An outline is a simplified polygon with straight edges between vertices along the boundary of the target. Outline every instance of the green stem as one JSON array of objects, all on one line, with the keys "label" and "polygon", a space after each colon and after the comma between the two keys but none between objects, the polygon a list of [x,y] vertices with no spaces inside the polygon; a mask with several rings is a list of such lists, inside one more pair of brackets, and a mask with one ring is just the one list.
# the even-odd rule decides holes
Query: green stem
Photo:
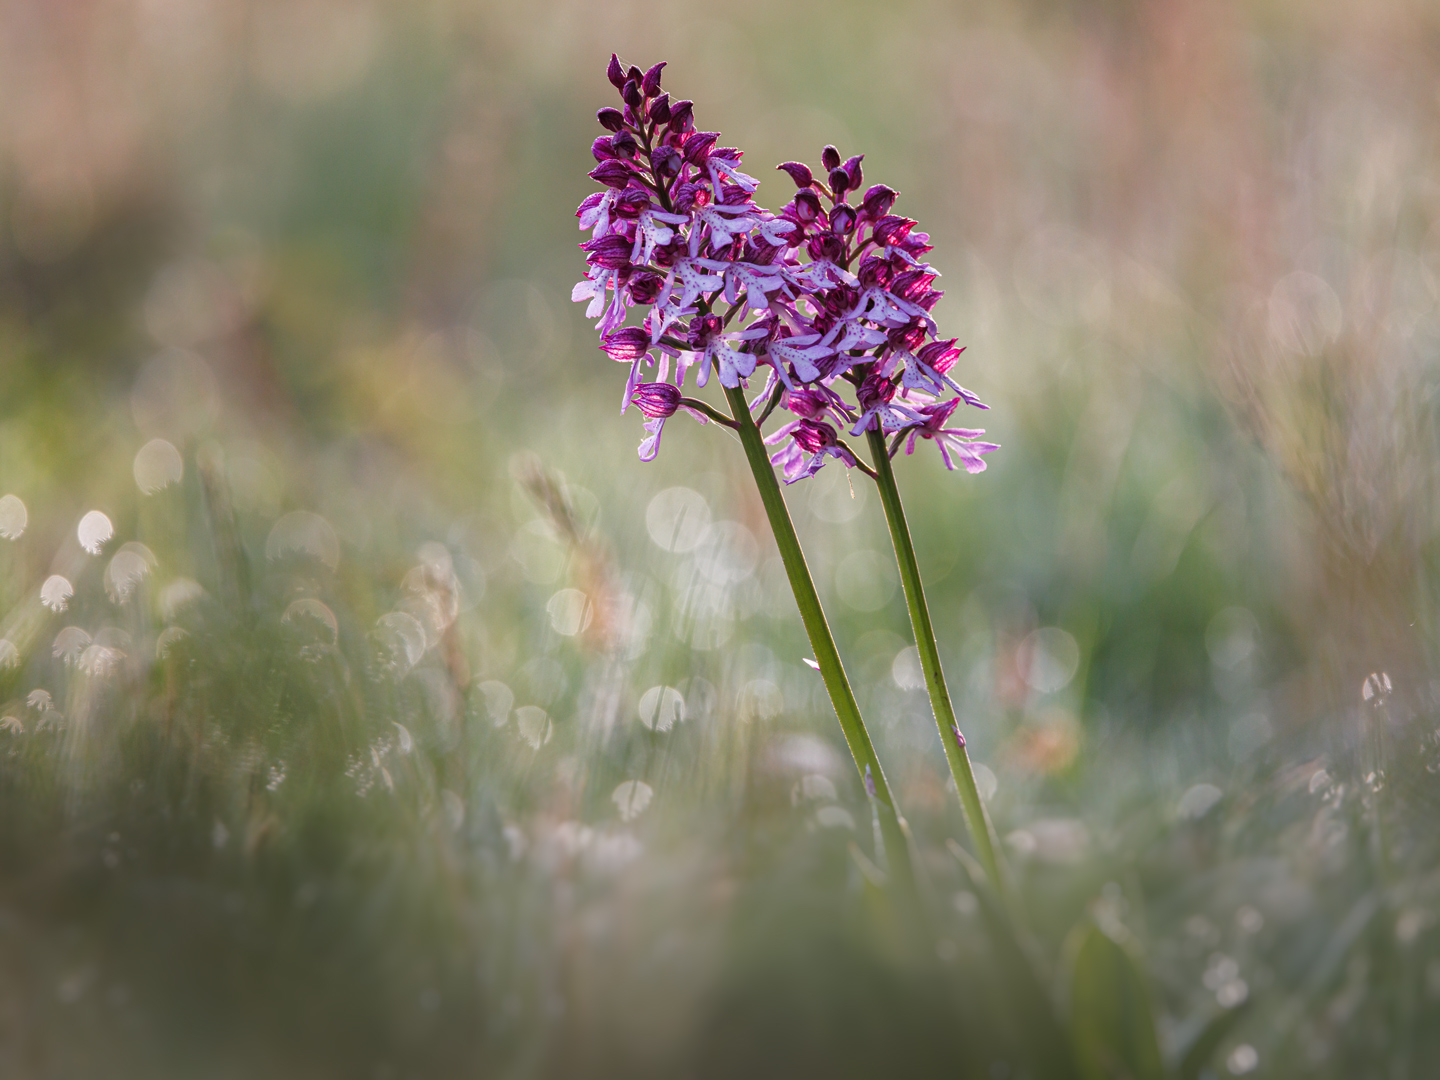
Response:
[{"label": "green stem", "polygon": [[819,669],[861,778],[872,786],[892,876],[908,894],[915,895],[915,882],[905,830],[842,664],[759,429],[752,417],[742,389],[725,389],[749,463],[776,542]]},{"label": "green stem", "polygon": [[884,436],[873,427],[867,434],[877,474],[877,483],[896,555],[917,649],[941,740],[959,795],[971,839],[983,867],[997,893],[1004,895],[1005,888],[991,826],[980,797],[967,751],[962,739],[945,679],[914,550]]}]

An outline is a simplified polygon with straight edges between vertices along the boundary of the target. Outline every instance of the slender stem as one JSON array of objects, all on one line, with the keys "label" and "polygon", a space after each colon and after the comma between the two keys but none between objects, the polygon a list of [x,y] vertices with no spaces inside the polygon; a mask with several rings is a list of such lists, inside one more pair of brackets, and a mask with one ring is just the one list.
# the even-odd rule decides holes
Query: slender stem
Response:
[{"label": "slender stem", "polygon": [[997,892],[1003,895],[1005,888],[991,826],[982,803],[945,680],[911,538],[883,434],[872,427],[867,434],[878,477],[877,483],[895,551],[918,652],[940,737],[959,795],[970,835],[980,861]]},{"label": "slender stem", "polygon": [[818,666],[859,773],[878,805],[887,858],[893,875],[907,892],[914,896],[915,879],[904,828],[841,661],[759,429],[751,414],[742,389],[726,389],[726,394],[778,548]]},{"label": "slender stem", "polygon": [[734,429],[738,429],[738,425],[730,418],[721,413],[705,402],[699,399],[688,397],[683,397],[679,400],[681,406],[701,413],[713,421],[723,426]]}]

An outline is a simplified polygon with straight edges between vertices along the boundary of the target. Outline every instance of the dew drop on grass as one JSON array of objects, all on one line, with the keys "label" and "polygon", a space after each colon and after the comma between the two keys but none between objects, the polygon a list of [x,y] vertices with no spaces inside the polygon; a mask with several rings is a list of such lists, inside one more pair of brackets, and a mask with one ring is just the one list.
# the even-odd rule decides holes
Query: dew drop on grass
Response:
[{"label": "dew drop on grass", "polygon": [[397,742],[399,751],[403,755],[408,755],[413,752],[414,746],[414,742],[413,737],[408,729],[403,725],[397,722],[392,722],[397,732]]},{"label": "dew drop on grass", "polygon": [[974,763],[972,769],[977,790],[981,800],[987,802],[993,798],[998,789],[998,779],[995,773],[988,766],[978,763]]},{"label": "dew drop on grass", "polygon": [[693,550],[704,538],[711,522],[711,511],[704,497],[688,487],[672,487],[659,492],[649,501],[645,517],[647,530],[653,542],[666,551],[681,553]]},{"label": "dew drop on grass", "polygon": [[332,611],[321,601],[311,598],[302,598],[292,602],[282,615],[282,623],[294,633],[301,643],[301,655],[307,659],[317,659],[320,653],[334,647],[338,641],[338,623]]},{"label": "dew drop on grass", "polygon": [[1177,806],[1177,816],[1182,820],[1200,820],[1221,800],[1223,793],[1217,786],[1207,783],[1200,783],[1189,788],[1182,796]]},{"label": "dew drop on grass", "polygon": [[1233,1049],[1226,1059],[1226,1065],[1229,1072],[1233,1075],[1245,1075],[1253,1071],[1259,1065],[1259,1054],[1250,1044],[1240,1044]]},{"label": "dew drop on grass", "polygon": [[142,544],[131,542],[124,545],[110,561],[104,575],[104,586],[112,602],[118,605],[124,603],[149,574],[157,562],[153,554]]},{"label": "dew drop on grass", "polygon": [[68,664],[74,664],[78,662],[82,654],[90,645],[92,640],[89,634],[79,627],[70,626],[61,630],[55,639],[52,648],[52,656]]},{"label": "dew drop on grass", "polygon": [[377,619],[375,637],[394,671],[402,676],[417,664],[423,656],[427,645],[427,639],[424,628],[416,618],[404,612],[391,612]]},{"label": "dew drop on grass", "polygon": [[641,696],[638,708],[640,720],[646,727],[659,732],[669,731],[675,723],[685,720],[687,715],[685,700],[678,690],[664,686],[656,686],[649,689]]},{"label": "dew drop on grass", "polygon": [[1021,645],[1019,657],[1026,682],[1036,692],[1046,694],[1058,692],[1069,684],[1078,670],[1080,655],[1076,639],[1066,631],[1057,627],[1043,627],[1031,633]]},{"label": "dew drop on grass", "polygon": [[485,710],[495,727],[502,727],[508,722],[514,702],[514,692],[504,683],[497,680],[488,680],[481,683],[477,688],[483,698]]},{"label": "dew drop on grass", "polygon": [[647,809],[653,798],[653,789],[642,780],[627,780],[617,786],[611,796],[618,809],[622,821],[628,823],[634,820]]},{"label": "dew drop on grass", "polygon": [[784,712],[785,704],[783,694],[773,682],[767,679],[756,679],[748,682],[742,687],[737,698],[737,711],[741,719],[747,721],[772,719]]},{"label": "dew drop on grass", "polygon": [[117,648],[98,643],[89,645],[82,653],[77,666],[85,673],[94,677],[100,677],[112,674],[117,670],[125,658],[125,653]]},{"label": "dew drop on grass", "polygon": [[26,700],[29,707],[37,711],[45,712],[53,709],[53,698],[47,690],[37,688],[31,691]]},{"label": "dew drop on grass", "polygon": [[14,494],[6,494],[0,501],[0,538],[17,541],[23,534],[28,523],[28,512],[22,500]]},{"label": "dew drop on grass", "polygon": [[752,533],[742,524],[731,521],[720,521],[709,527],[696,547],[693,556],[697,570],[705,579],[719,586],[734,586],[753,575],[759,559],[759,547]]},{"label": "dew drop on grass", "polygon": [[892,679],[899,688],[905,690],[916,690],[923,689],[925,685],[924,674],[916,646],[910,646],[899,651],[892,662],[891,669]]},{"label": "dew drop on grass", "polygon": [[106,544],[114,536],[114,529],[109,517],[99,510],[91,510],[82,517],[77,527],[77,538],[81,546],[88,554],[99,555]]},{"label": "dew drop on grass", "polygon": [[63,613],[67,608],[70,600],[74,594],[73,587],[68,579],[60,575],[51,575],[43,584],[40,591],[40,598],[42,603],[54,613]]},{"label": "dew drop on grass", "polygon": [[547,603],[547,611],[552,627],[558,634],[568,637],[574,636],[585,630],[591,624],[593,613],[593,606],[584,592],[573,588],[565,588],[556,592]]},{"label": "dew drop on grass", "polygon": [[1392,683],[1387,673],[1379,672],[1368,675],[1362,684],[1361,697],[1367,703],[1379,703],[1389,696],[1392,690]]},{"label": "dew drop on grass", "polygon": [[340,549],[338,537],[330,523],[320,515],[309,511],[295,511],[281,517],[272,528],[266,543],[266,557],[273,561],[296,556],[313,559],[335,570],[339,565]]},{"label": "dew drop on grass", "polygon": [[204,597],[204,588],[190,578],[175,578],[160,591],[159,604],[162,617],[167,621],[174,621],[185,607]]},{"label": "dew drop on grass", "polygon": [[844,828],[853,830],[855,826],[854,818],[845,808],[835,805],[826,805],[817,810],[815,816],[816,822],[821,826],[827,828]]},{"label": "dew drop on grass", "polygon": [[171,626],[163,630],[156,639],[155,654],[157,660],[163,660],[179,642],[189,636],[187,631],[179,627]]},{"label": "dew drop on grass", "polygon": [[826,801],[835,801],[838,796],[837,790],[830,778],[818,773],[812,773],[802,777],[798,784],[798,791],[801,796],[809,800]]},{"label": "dew drop on grass", "polygon": [[133,474],[140,491],[146,495],[155,494],[171,484],[177,484],[182,481],[184,472],[183,460],[177,448],[167,440],[156,438],[145,444],[136,454],[133,464]]},{"label": "dew drop on grass", "polygon": [[0,638],[0,671],[13,669],[19,666],[21,659],[18,649],[15,644],[7,639]]},{"label": "dew drop on grass", "polygon": [[522,739],[533,748],[537,750],[548,742],[553,734],[553,725],[545,710],[536,706],[523,706],[515,710],[518,731]]}]

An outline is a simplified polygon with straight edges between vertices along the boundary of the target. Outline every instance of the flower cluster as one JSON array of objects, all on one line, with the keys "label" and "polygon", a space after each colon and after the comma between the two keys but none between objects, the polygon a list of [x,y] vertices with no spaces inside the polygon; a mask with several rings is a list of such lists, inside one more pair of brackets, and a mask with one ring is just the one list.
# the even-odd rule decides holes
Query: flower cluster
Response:
[{"label": "flower cluster", "polygon": [[[600,109],[597,119],[607,131],[592,144],[597,166],[588,174],[604,187],[581,202],[576,216],[592,239],[582,244],[590,269],[571,294],[597,322],[604,352],[630,367],[621,410],[635,403],[648,419],[640,457],[654,458],[664,421],[681,408],[704,421],[704,404],[682,396],[688,371],[696,367],[696,386],[705,386],[713,370],[725,388],[747,386],[759,367],[765,368],[764,389],[751,405],[763,421],[778,404],[795,417],[766,438],[788,483],[815,474],[831,456],[853,467],[858,461],[841,437],[878,429],[888,440],[888,453],[913,453],[917,438],[935,441],[948,468],[979,472],[995,444],[977,441],[983,430],[946,426],[959,403],[987,408],[949,375],[962,351],[952,339],[939,339],[931,312],[942,293],[934,287],[938,274],[923,259],[932,246],[913,220],[890,213],[898,193],[882,184],[863,188],[862,154],[843,160],[835,147],[824,147],[820,174],[798,161],[779,166],[796,184],[796,195],[776,214],[759,207],[753,196],[760,183],[740,170],[741,150],[717,146],[719,134],[696,129],[691,101],[673,101],[661,88],[662,62],[644,72],[612,56],[607,73],[624,107]],[[627,325],[631,308],[645,310],[639,325]]]}]

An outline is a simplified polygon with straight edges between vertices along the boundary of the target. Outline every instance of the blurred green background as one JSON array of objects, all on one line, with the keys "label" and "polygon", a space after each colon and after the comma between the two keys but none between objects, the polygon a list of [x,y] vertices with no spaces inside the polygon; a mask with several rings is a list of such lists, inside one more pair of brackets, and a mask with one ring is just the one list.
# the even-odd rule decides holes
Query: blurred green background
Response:
[{"label": "blurred green background", "polygon": [[786,492],[839,644],[930,878],[934,925],[920,961],[869,907],[870,812],[822,690],[737,442],[676,419],[654,464],[638,462],[639,417],[617,415],[623,379],[568,296],[583,267],[575,223],[611,49],[641,66],[667,59],[666,87],[739,148],[771,207],[790,195],[774,166],[836,143],[933,235],[941,330],[969,346],[956,375],[989,403],[990,471],[954,476],[924,453],[898,466],[952,689],[1034,931],[1062,982],[1069,927],[1089,917],[1142,955],[1166,1053],[1217,1009],[1247,1009],[1203,1066],[1217,1075],[1421,1078],[1440,1064],[1437,647],[1440,335],[1440,9],[1418,0],[1298,4],[1185,0],[939,4],[374,3],[355,0],[0,3],[0,496],[0,608],[0,1072],[15,1076],[849,1075],[875,1070],[1023,1077],[1027,1019],[989,993],[1000,970],[946,839],[964,834],[914,656],[877,498],[833,469]]}]

